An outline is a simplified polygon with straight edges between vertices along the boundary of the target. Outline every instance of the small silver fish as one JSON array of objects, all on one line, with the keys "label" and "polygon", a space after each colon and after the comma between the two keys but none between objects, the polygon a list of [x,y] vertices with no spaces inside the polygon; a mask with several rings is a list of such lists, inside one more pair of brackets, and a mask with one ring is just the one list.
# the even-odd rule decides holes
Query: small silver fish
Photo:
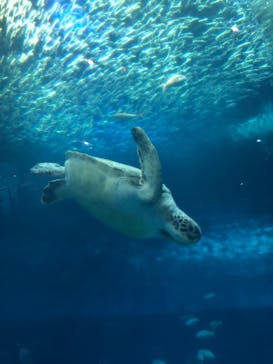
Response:
[{"label": "small silver fish", "polygon": [[168,78],[168,80],[164,83],[162,85],[162,89],[163,93],[165,92],[167,88],[181,84],[186,78],[186,76],[182,74],[175,74]]},{"label": "small silver fish", "polygon": [[216,296],[217,295],[213,292],[209,292],[207,293],[202,297],[206,300],[210,300],[215,298]]},{"label": "small silver fish", "polygon": [[209,327],[214,331],[215,330],[224,323],[221,321],[214,320],[209,323]]},{"label": "small silver fish", "polygon": [[190,318],[186,320],[185,321],[185,325],[189,327],[193,327],[197,325],[198,324],[200,320],[198,318],[194,317]]},{"label": "small silver fish", "polygon": [[198,331],[195,336],[196,338],[201,339],[207,339],[213,337],[214,337],[214,332],[212,331],[203,329],[203,330]]},{"label": "small silver fish", "polygon": [[210,350],[206,349],[199,349],[197,353],[197,360],[203,363],[204,361],[213,360],[215,359],[215,355]]},{"label": "small silver fish", "polygon": [[132,113],[120,112],[116,113],[115,113],[110,116],[114,118],[124,119],[128,119],[139,118],[144,116],[143,113],[136,114]]}]

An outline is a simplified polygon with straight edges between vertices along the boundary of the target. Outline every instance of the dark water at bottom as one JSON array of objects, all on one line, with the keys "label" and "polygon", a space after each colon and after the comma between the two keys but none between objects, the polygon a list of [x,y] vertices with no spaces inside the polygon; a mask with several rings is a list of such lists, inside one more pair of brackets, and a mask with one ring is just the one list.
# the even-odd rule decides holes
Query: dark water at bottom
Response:
[{"label": "dark water at bottom", "polygon": [[19,363],[18,354],[18,346],[22,345],[28,348],[32,356],[32,363],[46,364],[50,363],[113,364],[151,364],[153,360],[160,359],[169,364],[186,364],[197,363],[196,356],[197,349],[208,348],[217,356],[213,363],[232,364],[242,363],[253,364],[265,364],[273,362],[273,309],[250,310],[240,310],[224,312],[208,312],[199,316],[200,320],[200,325],[205,324],[215,318],[221,318],[223,324],[218,330],[214,338],[201,343],[195,338],[196,328],[188,327],[178,315],[117,317],[99,318],[86,318],[68,317],[54,320],[1,322],[0,351],[0,364],[12,364]]}]

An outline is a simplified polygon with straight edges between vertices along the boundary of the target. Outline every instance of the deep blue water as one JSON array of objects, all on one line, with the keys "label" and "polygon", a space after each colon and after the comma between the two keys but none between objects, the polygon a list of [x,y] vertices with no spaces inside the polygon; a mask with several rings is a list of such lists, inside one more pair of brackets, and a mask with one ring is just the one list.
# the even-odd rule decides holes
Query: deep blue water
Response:
[{"label": "deep blue water", "polygon": [[[194,363],[197,350],[201,347],[209,348],[215,354],[217,363],[268,363],[273,358],[272,341],[272,287],[273,281],[271,240],[273,231],[265,232],[266,228],[272,227],[272,196],[270,190],[272,183],[272,174],[267,167],[272,158],[266,161],[251,150],[214,145],[207,148],[194,166],[186,166],[186,178],[178,176],[175,167],[163,159],[164,171],[180,206],[186,206],[202,227],[204,236],[194,249],[180,247],[167,241],[127,239],[96,221],[73,202],[67,201],[48,207],[40,205],[39,198],[42,187],[47,179],[38,180],[28,176],[27,167],[18,165],[16,172],[25,181],[17,187],[13,203],[9,205],[10,211],[6,216],[3,209],[1,223],[1,351],[10,358],[2,362],[17,363],[19,346],[24,345],[30,350],[35,363],[91,363],[150,363],[158,357],[168,363]],[[200,345],[194,335],[199,329],[206,328],[209,322],[216,319],[224,322],[213,338]],[[200,318],[200,324],[193,328],[187,327],[182,317],[188,315]],[[229,179],[238,182],[242,174],[250,186],[242,191],[239,186],[230,186]],[[202,297],[209,292],[215,293],[215,297],[207,300]],[[212,159],[215,147],[223,153]],[[266,253],[260,253],[260,245],[268,247]],[[253,166],[260,169],[258,174],[253,171]]]},{"label": "deep blue water", "polygon": [[[16,362],[16,347],[13,343],[23,336],[33,350],[33,356],[37,362],[42,364],[50,362],[55,363],[125,363],[129,362],[133,364],[144,363],[149,363],[158,358],[167,362],[175,363],[192,363],[194,354],[199,347],[193,339],[193,330],[182,326],[175,315],[137,316],[118,317],[117,316],[103,319],[71,317],[47,320],[1,322],[1,326],[5,333],[1,338],[1,347],[13,353],[9,362]],[[225,326],[209,346],[217,356],[217,360],[223,363],[268,363],[272,358],[272,321],[267,320],[272,314],[272,310],[257,311],[253,310],[211,311],[200,316],[204,324],[213,316],[224,318]]]},{"label": "deep blue water", "polygon": [[[202,364],[210,360],[200,358],[200,349],[210,350],[214,364],[268,364],[273,362],[273,120],[272,5],[262,0],[240,1],[137,1],[18,1],[4,0],[0,5],[0,269],[0,364],[88,363],[99,364]],[[70,149],[136,166],[139,162],[130,130],[135,124],[143,127],[157,148],[160,157],[164,182],[171,190],[178,205],[200,224],[203,234],[201,241],[186,248],[164,239],[136,239],[125,237],[100,223],[71,199],[49,206],[40,205],[41,190],[51,178],[30,175],[30,168],[40,161],[64,163],[65,152]],[[177,85],[165,86],[172,75],[185,75],[185,80]],[[209,330],[212,337],[200,339],[195,335],[201,330]],[[123,118],[116,116],[121,113],[134,114]],[[219,327],[212,329],[212,321],[218,321]],[[188,324],[191,319],[197,320],[193,326]]]}]

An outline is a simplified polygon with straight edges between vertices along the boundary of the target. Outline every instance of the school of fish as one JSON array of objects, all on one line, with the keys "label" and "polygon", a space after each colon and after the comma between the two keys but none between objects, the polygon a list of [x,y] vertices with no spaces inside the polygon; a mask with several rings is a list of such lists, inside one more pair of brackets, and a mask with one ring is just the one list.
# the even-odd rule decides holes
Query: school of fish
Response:
[{"label": "school of fish", "polygon": [[[24,144],[26,139],[36,143],[49,143],[54,149],[67,150],[72,140],[88,140],[97,143],[103,130],[108,128],[128,130],[128,123],[135,123],[141,117],[141,125],[149,130],[153,122],[165,126],[171,118],[177,121],[177,128],[183,127],[183,118],[194,120],[204,120],[210,116],[219,117],[223,111],[231,109],[246,97],[255,95],[258,86],[272,75],[273,60],[270,52],[272,44],[270,8],[269,2],[260,0],[240,1],[207,0],[177,1],[168,2],[160,0],[130,2],[123,0],[70,1],[65,4],[40,0],[2,0],[0,4],[0,119],[1,137],[11,142]],[[108,146],[102,144],[100,148],[104,149]],[[197,123],[192,123],[192,128],[196,127]]]}]

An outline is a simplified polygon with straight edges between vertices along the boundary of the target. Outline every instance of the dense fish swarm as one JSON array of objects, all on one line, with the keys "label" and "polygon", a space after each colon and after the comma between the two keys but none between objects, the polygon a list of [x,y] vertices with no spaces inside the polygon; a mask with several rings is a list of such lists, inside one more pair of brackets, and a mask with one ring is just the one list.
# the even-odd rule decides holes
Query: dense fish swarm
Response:
[{"label": "dense fish swarm", "polygon": [[[192,119],[204,119],[213,114],[220,114],[225,109],[234,107],[242,98],[247,97],[255,92],[254,86],[271,77],[273,60],[270,54],[273,22],[267,11],[254,11],[263,6],[264,1],[212,0],[172,1],[154,0],[150,1],[100,0],[88,1],[48,2],[44,0],[1,0],[0,5],[0,66],[1,70],[0,91],[0,125],[2,138],[11,142],[30,140],[49,144],[54,148],[64,150],[75,140],[88,140],[93,143],[101,139],[101,134],[110,130],[113,139],[129,126],[138,122],[151,134],[160,127],[181,128],[186,116]],[[176,75],[182,75],[180,80],[167,87]],[[125,133],[123,142],[127,144]],[[104,149],[106,145],[98,143]]]}]

